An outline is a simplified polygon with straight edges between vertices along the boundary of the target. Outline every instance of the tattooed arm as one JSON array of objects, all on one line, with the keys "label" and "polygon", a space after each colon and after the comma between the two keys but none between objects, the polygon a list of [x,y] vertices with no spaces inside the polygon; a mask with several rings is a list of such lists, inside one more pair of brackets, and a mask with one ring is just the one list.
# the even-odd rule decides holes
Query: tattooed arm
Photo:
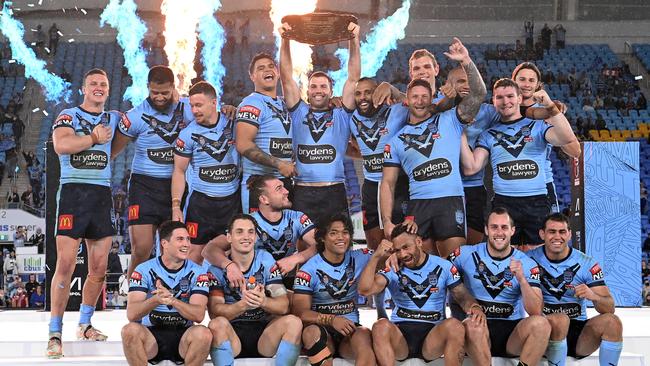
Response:
[{"label": "tattooed arm", "polygon": [[285,177],[290,177],[296,175],[295,165],[293,163],[281,160],[268,154],[262,150],[255,144],[254,140],[259,128],[247,123],[238,123],[236,127],[236,146],[237,150],[241,155],[258,164],[270,167],[275,168]]},{"label": "tattooed arm", "polygon": [[454,38],[453,42],[449,47],[449,51],[444,54],[452,60],[459,61],[466,73],[470,89],[470,93],[467,97],[463,98],[462,102],[458,105],[457,112],[462,122],[467,123],[473,122],[487,93],[486,87],[480,73],[471,59],[468,51],[458,38]]}]

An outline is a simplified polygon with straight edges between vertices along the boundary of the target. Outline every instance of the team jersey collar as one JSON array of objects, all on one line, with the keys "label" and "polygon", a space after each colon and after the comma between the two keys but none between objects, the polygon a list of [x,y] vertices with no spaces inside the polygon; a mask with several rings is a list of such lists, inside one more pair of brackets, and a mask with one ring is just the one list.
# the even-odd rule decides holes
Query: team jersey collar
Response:
[{"label": "team jersey collar", "polygon": [[413,123],[410,122],[410,112],[407,117],[407,126],[411,126],[416,127],[431,121],[435,116],[435,114],[433,114],[429,117],[423,120],[413,124]]},{"label": "team jersey collar", "polygon": [[162,260],[162,256],[159,256],[158,259],[159,262],[162,267],[169,273],[177,273],[184,268],[187,264],[187,260],[188,262],[187,258],[180,267],[176,269],[169,269],[169,268],[165,266],[164,262]]},{"label": "team jersey collar", "polygon": [[569,247],[569,251],[567,255],[563,258],[557,260],[553,260],[549,258],[546,252],[546,248],[544,247],[543,246],[542,250],[547,260],[552,263],[560,263],[564,261],[572,255],[573,248],[571,247]]},{"label": "team jersey collar", "polygon": [[172,114],[175,109],[180,102],[170,104],[170,105],[167,110],[163,111],[158,110],[160,109],[155,108],[149,96],[148,98],[147,96],[146,101],[149,105],[151,109],[157,113],[168,115]]},{"label": "team jersey collar", "polygon": [[276,94],[276,97],[272,97],[266,94],[262,93],[258,91],[254,91],[253,93],[255,93],[267,98],[269,98],[275,101],[281,100],[280,99]]},{"label": "team jersey collar", "polygon": [[429,258],[429,254],[425,252],[422,252],[425,254],[425,258],[421,265],[417,266],[413,268],[405,267],[403,267],[412,271],[417,271],[423,268],[428,262]]},{"label": "team jersey collar", "polygon": [[96,117],[99,116],[104,113],[104,111],[100,112],[91,112],[86,110],[80,106],[78,106],[79,109],[85,113]]},{"label": "team jersey collar", "polygon": [[264,221],[273,226],[280,224],[284,217],[285,210],[283,209],[280,219],[274,222],[271,221],[264,216],[261,211],[258,210],[259,215]]},{"label": "team jersey collar", "polygon": [[323,260],[324,261],[330,265],[334,267],[338,267],[345,263],[348,256],[349,250],[349,248],[344,255],[343,259],[341,262],[337,263],[330,262],[324,255],[323,252],[319,253],[319,254]]},{"label": "team jersey collar", "polygon": [[510,252],[504,257],[502,258],[498,258],[491,255],[489,249],[489,245],[486,241],[485,246],[486,244],[486,251],[489,257],[494,260],[498,261],[502,261],[505,260],[510,257],[514,254],[515,248],[511,246],[510,248]]},{"label": "team jersey collar", "polygon": [[[247,269],[245,270],[242,269],[242,274],[245,275],[250,271],[256,258],[257,254],[257,250],[255,248],[253,251],[253,258]],[[233,260],[230,253],[227,257],[229,260],[233,261]]]},{"label": "team jersey collar", "polygon": [[500,121],[501,124],[506,125],[510,125],[515,124],[521,121],[527,117],[523,116],[515,120],[506,122],[504,121]]}]

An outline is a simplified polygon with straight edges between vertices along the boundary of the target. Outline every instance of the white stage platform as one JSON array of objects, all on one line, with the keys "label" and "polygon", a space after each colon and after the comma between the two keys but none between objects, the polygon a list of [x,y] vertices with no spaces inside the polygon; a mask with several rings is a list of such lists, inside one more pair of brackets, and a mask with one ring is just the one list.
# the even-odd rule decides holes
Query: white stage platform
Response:
[{"label": "white stage platform", "polygon": [[[123,354],[120,336],[120,329],[126,322],[125,310],[98,311],[93,318],[93,324],[110,336],[107,342],[84,342],[75,340],[75,329],[78,319],[78,312],[65,313],[63,337],[65,357],[59,360],[48,360],[44,356],[47,340],[47,326],[50,314],[40,311],[0,311],[0,365],[87,365],[100,366],[107,365],[116,366],[127,365]],[[650,308],[619,308],[616,312],[622,319],[624,326],[624,342],[623,353],[619,366],[645,366],[645,360],[650,360]],[[273,365],[273,359],[237,359],[235,365],[240,366],[252,366]],[[566,365],[599,366],[597,353],[580,361],[569,359]],[[363,309],[361,313],[361,323],[370,327],[376,318],[375,311]],[[493,358],[493,366],[501,366],[516,365],[516,360]],[[408,360],[400,365],[424,365],[420,360]],[[334,364],[338,366],[347,366],[353,364],[337,358]],[[428,365],[443,365],[442,360],[436,360]],[[309,365],[305,358],[301,358],[299,365]],[[472,365],[467,359],[463,365]],[[594,311],[590,308],[590,315],[595,315]],[[170,362],[161,365],[172,365]],[[213,365],[209,361],[205,365]]]}]

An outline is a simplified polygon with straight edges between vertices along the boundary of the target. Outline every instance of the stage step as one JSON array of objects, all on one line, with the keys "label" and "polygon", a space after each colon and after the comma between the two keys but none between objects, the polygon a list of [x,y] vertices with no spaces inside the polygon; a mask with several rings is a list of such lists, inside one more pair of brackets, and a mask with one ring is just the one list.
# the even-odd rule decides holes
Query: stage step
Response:
[{"label": "stage step", "polygon": [[[49,360],[44,357],[32,357],[10,358],[0,359],[0,365],[28,365],[32,366],[47,365],[76,365],[99,366],[128,366],[128,364],[123,356],[78,356],[76,357],[65,357],[58,360]],[[628,353],[622,353],[619,365],[624,366],[645,366],[644,358],[640,355]],[[274,359],[260,359],[239,359],[235,361],[235,366],[274,366]],[[593,355],[582,360],[568,359],[566,365],[569,366],[599,366],[598,355]],[[516,360],[500,358],[493,358],[492,363],[493,366],[516,366]],[[396,364],[402,366],[421,366],[426,364],[420,360],[412,359]],[[336,359],[333,366],[351,366],[354,364],[341,359]],[[301,357],[297,365],[302,366],[308,366],[309,364],[306,358]],[[433,366],[443,366],[443,360],[439,359],[427,364]],[[167,361],[157,364],[161,366],[176,366],[173,363]],[[462,366],[472,366],[472,362],[466,359]],[[541,362],[538,366],[547,366],[547,362]],[[206,362],[204,366],[211,366],[212,362]]]}]

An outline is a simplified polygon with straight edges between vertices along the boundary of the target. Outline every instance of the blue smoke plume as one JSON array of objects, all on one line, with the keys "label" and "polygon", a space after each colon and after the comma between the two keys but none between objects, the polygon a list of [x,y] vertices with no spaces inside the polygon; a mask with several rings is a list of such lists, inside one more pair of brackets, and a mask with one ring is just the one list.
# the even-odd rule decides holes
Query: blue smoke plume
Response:
[{"label": "blue smoke plume", "polygon": [[102,13],[100,19],[100,27],[107,23],[117,30],[117,38],[118,44],[122,47],[125,63],[132,80],[132,84],[126,89],[123,99],[128,100],[135,106],[147,98],[148,94],[147,83],[147,78],[149,70],[146,61],[146,54],[142,46],[142,42],[147,29],[145,25],[136,13],[137,6],[133,0],[123,0],[120,5],[120,0],[110,0],[109,4]]},{"label": "blue smoke plume", "polygon": [[69,103],[71,94],[70,87],[70,83],[66,82],[61,78],[51,73],[47,70],[45,61],[38,59],[33,50],[26,45],[23,40],[24,34],[24,27],[20,22],[13,18],[13,12],[10,7],[13,2],[5,1],[0,14],[0,32],[8,39],[12,54],[12,58],[21,64],[25,66],[25,76],[33,79],[41,85],[47,100],[53,102],[60,102],[62,98]]},{"label": "blue smoke plume", "polygon": [[[366,36],[366,40],[361,43],[360,51],[361,53],[361,77],[374,77],[381,67],[389,52],[397,47],[397,41],[405,38],[405,29],[409,20],[409,11],[411,4],[411,0],[403,0],[402,5],[395,13],[388,17],[379,21]],[[348,48],[343,49],[339,49],[335,52],[335,56],[339,58],[341,66],[339,70],[328,72],[334,81],[334,95],[341,95],[344,84],[347,78],[347,64],[349,56]]]},{"label": "blue smoke plume", "polygon": [[199,38],[203,43],[203,48],[201,54],[201,58],[204,69],[204,74],[205,80],[212,84],[216,90],[219,101],[223,90],[223,80],[226,70],[221,60],[222,50],[226,42],[225,31],[215,18],[214,14],[221,6],[221,0],[207,0],[211,13],[200,18],[198,26]]}]

